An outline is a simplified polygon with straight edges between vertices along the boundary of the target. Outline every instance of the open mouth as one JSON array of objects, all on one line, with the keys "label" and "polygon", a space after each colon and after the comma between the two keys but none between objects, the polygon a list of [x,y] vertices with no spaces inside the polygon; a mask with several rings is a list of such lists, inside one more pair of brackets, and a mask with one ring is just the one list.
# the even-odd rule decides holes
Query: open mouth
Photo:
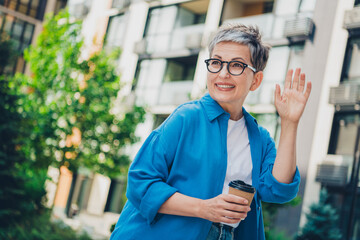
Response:
[{"label": "open mouth", "polygon": [[235,87],[234,85],[220,84],[214,84],[218,87],[224,89],[231,89]]}]

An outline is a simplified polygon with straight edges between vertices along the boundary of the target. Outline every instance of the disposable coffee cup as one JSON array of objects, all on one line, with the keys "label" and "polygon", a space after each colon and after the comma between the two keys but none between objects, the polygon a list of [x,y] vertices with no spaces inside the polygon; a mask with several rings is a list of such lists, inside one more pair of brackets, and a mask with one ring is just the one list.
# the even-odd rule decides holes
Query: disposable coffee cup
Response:
[{"label": "disposable coffee cup", "polygon": [[240,180],[234,180],[229,183],[229,194],[231,194],[242,197],[248,200],[248,204],[246,205],[250,206],[251,203],[254,195],[256,191],[254,187],[251,185],[247,184],[244,182]]}]

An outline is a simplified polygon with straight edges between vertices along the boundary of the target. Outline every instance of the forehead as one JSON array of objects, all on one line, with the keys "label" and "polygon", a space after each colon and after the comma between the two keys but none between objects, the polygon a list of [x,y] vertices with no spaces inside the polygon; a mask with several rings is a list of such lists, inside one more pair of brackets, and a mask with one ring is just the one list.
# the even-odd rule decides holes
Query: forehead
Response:
[{"label": "forehead", "polygon": [[216,44],[212,52],[212,57],[218,57],[224,60],[228,60],[237,58],[241,58],[245,60],[250,60],[250,51],[249,47],[243,44],[232,42],[221,42]]}]

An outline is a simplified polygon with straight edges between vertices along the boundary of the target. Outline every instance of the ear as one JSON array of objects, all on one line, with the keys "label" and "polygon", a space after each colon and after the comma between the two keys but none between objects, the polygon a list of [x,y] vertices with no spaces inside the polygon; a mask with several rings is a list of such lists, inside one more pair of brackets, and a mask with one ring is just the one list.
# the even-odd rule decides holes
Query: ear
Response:
[{"label": "ear", "polygon": [[255,91],[260,85],[263,79],[263,73],[264,72],[260,71],[256,73],[255,72],[254,78],[252,84],[250,88],[250,91]]}]

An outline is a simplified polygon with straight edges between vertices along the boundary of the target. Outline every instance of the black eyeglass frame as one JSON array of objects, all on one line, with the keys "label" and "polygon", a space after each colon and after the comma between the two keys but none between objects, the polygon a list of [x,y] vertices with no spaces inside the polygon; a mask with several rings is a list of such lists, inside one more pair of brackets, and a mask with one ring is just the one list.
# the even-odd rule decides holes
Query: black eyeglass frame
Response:
[{"label": "black eyeglass frame", "polygon": [[[223,67],[224,63],[227,63],[227,69],[229,73],[230,74],[234,76],[238,76],[242,74],[244,72],[245,68],[249,68],[251,70],[255,73],[256,73],[256,69],[253,67],[247,64],[240,61],[235,60],[229,61],[223,61],[219,59],[215,58],[210,58],[203,61],[206,63],[207,69],[209,72],[213,73],[217,73],[221,71]],[[235,74],[231,73],[229,67],[230,63],[234,63],[233,62],[242,64],[244,67],[241,73],[239,74]],[[221,66],[219,70],[214,72],[209,70],[209,61],[212,61],[210,60],[215,60],[220,62],[221,64]]]}]

